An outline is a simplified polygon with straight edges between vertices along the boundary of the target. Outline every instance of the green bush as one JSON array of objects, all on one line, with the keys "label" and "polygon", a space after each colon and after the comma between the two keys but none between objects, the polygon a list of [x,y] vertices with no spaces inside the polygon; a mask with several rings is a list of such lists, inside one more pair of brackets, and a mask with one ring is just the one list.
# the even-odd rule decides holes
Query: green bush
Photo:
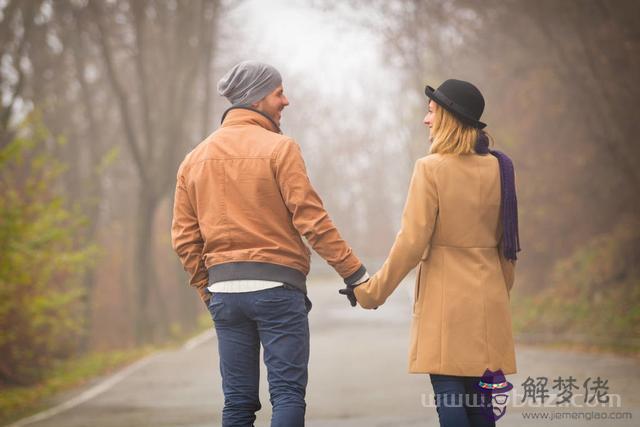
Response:
[{"label": "green bush", "polygon": [[81,215],[66,208],[59,179],[64,166],[50,153],[52,145],[58,144],[41,124],[36,116],[32,115],[25,122],[14,139],[0,150],[0,355],[0,385],[36,383],[56,359],[62,359],[73,354],[84,331],[81,298],[83,294],[82,277],[95,255],[95,247],[82,243],[81,236],[85,221]]}]

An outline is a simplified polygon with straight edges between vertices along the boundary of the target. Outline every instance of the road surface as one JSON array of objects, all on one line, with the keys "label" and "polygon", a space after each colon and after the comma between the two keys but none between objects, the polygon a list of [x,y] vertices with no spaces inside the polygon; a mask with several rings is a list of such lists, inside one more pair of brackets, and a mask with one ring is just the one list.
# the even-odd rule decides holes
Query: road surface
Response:
[{"label": "road surface", "polygon": [[[431,387],[426,375],[410,375],[406,371],[411,298],[411,280],[406,281],[383,307],[374,312],[349,307],[345,298],[336,293],[341,281],[337,278],[333,281],[317,279],[309,282],[309,294],[314,304],[310,315],[311,337],[310,380],[307,397],[307,427],[438,426],[437,415],[431,404]],[[219,377],[215,333],[210,333],[182,348],[156,354],[114,376],[98,380],[83,389],[73,391],[48,402],[53,410],[37,418],[25,419],[12,426],[55,427],[109,427],[178,426],[199,427],[219,425],[223,401]],[[497,426],[540,426],[546,424],[557,426],[640,426],[640,397],[635,391],[640,385],[640,365],[636,359],[546,349],[541,347],[518,345],[517,350],[518,374],[507,378],[514,386],[505,417],[498,421]],[[577,407],[561,408],[531,407],[531,398],[522,399],[526,378],[547,377],[551,394],[552,378],[574,376],[582,394],[582,385],[587,378],[606,380],[612,404],[620,403],[620,407]],[[261,398],[263,408],[258,414],[257,427],[269,426],[270,409],[264,365]],[[597,420],[602,414],[630,419]],[[563,419],[524,419],[525,416],[558,417]],[[582,397],[575,401],[584,406]]]}]

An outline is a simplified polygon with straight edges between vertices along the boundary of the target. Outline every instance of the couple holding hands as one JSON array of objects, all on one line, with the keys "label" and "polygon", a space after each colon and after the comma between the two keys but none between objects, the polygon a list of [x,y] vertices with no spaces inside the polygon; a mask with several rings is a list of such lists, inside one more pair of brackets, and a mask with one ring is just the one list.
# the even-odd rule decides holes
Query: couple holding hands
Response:
[{"label": "couple holding hands", "polygon": [[491,426],[505,412],[492,403],[491,395],[511,388],[504,375],[516,372],[509,302],[519,241],[514,169],[508,156],[490,149],[489,137],[480,118],[484,109],[484,97],[472,83],[451,79],[436,88],[425,86],[427,112],[423,122],[430,130],[430,154],[416,161],[402,217],[401,228],[382,268],[371,276],[340,235],[309,180],[299,145],[279,130],[282,110],[289,105],[279,72],[271,65],[249,60],[234,66],[218,83],[218,93],[231,101],[219,128],[187,154],[178,171],[171,233],[173,247],[211,314],[216,329],[225,404],[222,415],[222,426],[252,426],[261,404],[259,400],[259,358],[262,345],[272,407],[272,427],[303,427],[309,351],[308,313],[312,305],[306,295],[306,277],[309,271],[310,253],[302,238],[342,276],[347,287],[339,291],[354,305],[369,309],[381,306],[407,274],[417,266],[409,355],[410,373],[429,373],[441,426]]}]

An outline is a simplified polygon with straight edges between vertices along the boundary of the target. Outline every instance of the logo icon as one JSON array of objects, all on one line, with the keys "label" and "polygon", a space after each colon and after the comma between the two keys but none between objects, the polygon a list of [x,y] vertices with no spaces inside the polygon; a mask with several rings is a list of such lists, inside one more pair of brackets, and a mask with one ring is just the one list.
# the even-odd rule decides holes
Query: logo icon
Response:
[{"label": "logo icon", "polygon": [[496,421],[506,414],[507,403],[509,396],[508,392],[513,388],[513,385],[507,381],[501,370],[493,371],[486,369],[484,373],[476,387],[485,397],[487,402],[491,402],[491,404],[483,407],[486,416],[492,421]]}]

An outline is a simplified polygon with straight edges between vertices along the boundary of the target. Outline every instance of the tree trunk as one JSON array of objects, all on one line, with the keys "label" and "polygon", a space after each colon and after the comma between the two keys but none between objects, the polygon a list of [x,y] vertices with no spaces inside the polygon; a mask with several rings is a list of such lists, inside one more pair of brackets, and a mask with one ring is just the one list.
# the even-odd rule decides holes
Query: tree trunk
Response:
[{"label": "tree trunk", "polygon": [[154,215],[157,207],[157,201],[155,197],[149,194],[149,190],[143,187],[139,193],[138,208],[136,222],[136,236],[134,260],[135,300],[135,336],[137,344],[146,344],[155,332],[150,321],[151,317],[149,304],[152,285],[156,283],[156,272],[153,266],[154,241],[152,232]]}]

